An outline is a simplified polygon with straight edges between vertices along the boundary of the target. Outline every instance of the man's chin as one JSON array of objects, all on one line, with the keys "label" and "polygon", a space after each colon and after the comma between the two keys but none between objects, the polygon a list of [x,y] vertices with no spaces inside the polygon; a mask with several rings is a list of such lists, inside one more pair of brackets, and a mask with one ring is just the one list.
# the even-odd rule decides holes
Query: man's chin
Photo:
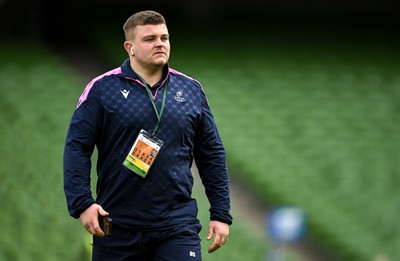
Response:
[{"label": "man's chin", "polygon": [[166,59],[157,59],[152,63],[156,66],[163,66],[167,64],[168,62],[168,60]]},{"label": "man's chin", "polygon": [[154,54],[152,58],[153,58],[154,61],[168,61],[168,56],[164,53],[158,53]]}]

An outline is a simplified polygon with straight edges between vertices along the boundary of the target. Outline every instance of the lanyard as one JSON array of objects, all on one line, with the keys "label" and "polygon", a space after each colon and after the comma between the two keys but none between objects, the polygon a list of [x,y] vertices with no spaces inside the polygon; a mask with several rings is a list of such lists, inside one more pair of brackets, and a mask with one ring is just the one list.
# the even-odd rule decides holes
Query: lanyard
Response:
[{"label": "lanyard", "polygon": [[141,80],[145,87],[154,110],[156,114],[158,120],[156,125],[154,129],[153,130],[152,135],[154,136],[158,129],[160,125],[161,120],[164,110],[165,106],[166,96],[168,84],[166,83],[164,87],[163,94],[162,104],[161,106],[160,113],[158,110],[152,95],[150,90],[146,82],[138,75],[137,75],[140,80]]}]

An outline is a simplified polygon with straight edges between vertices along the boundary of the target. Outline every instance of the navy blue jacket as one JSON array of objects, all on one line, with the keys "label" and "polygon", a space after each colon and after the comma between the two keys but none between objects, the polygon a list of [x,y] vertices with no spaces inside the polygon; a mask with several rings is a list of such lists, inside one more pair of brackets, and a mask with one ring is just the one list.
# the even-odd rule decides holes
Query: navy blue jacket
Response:
[{"label": "navy blue jacket", "polygon": [[[206,96],[199,82],[185,75],[165,66],[162,80],[150,89],[160,111],[164,87],[168,86],[165,110],[156,136],[165,142],[145,179],[122,165],[141,129],[151,132],[157,123],[157,118],[145,88],[126,60],[121,66],[94,79],[87,85],[79,100],[70,122],[64,150],[64,189],[70,215],[76,218],[87,208],[94,203],[101,205],[110,215],[115,223],[127,228],[140,229],[153,229],[171,227],[184,223],[197,223],[197,203],[192,197],[193,178],[190,170],[194,158],[210,204],[210,219],[231,224],[229,186],[225,151],[212,116]],[[98,152],[97,167],[98,182],[96,189],[97,196],[95,201],[90,187],[91,157],[96,146]]]}]

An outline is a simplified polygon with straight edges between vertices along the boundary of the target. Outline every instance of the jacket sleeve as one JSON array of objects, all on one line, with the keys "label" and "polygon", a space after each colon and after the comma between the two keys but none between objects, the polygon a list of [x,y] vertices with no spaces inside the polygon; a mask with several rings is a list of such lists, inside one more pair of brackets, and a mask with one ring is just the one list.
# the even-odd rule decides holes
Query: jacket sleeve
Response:
[{"label": "jacket sleeve", "polygon": [[64,170],[64,191],[66,198],[69,213],[73,218],[78,218],[83,211],[95,202],[92,196],[91,187],[91,157],[94,149],[98,127],[101,117],[102,110],[100,104],[96,98],[93,91],[86,89],[84,93],[90,91],[90,93],[85,95],[85,101],[80,101],[72,116],[67,135],[64,150]]},{"label": "jacket sleeve", "polygon": [[226,153],[222,141],[220,137],[210,109],[208,103],[205,93],[202,91],[202,111],[199,123],[197,127],[195,139],[195,145],[193,153],[195,162],[199,171],[200,176],[205,189],[206,195],[210,203],[210,219],[223,222],[231,225],[233,219],[229,212],[230,212],[230,202],[229,179],[226,163]]}]

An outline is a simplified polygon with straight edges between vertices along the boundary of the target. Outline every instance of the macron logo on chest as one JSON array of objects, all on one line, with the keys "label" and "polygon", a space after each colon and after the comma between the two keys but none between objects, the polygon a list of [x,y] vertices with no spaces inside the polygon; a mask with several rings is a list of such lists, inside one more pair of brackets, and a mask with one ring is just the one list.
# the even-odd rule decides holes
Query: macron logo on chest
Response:
[{"label": "macron logo on chest", "polygon": [[129,91],[125,89],[124,90],[120,90],[121,94],[123,95],[125,99],[127,99],[130,91]]}]

